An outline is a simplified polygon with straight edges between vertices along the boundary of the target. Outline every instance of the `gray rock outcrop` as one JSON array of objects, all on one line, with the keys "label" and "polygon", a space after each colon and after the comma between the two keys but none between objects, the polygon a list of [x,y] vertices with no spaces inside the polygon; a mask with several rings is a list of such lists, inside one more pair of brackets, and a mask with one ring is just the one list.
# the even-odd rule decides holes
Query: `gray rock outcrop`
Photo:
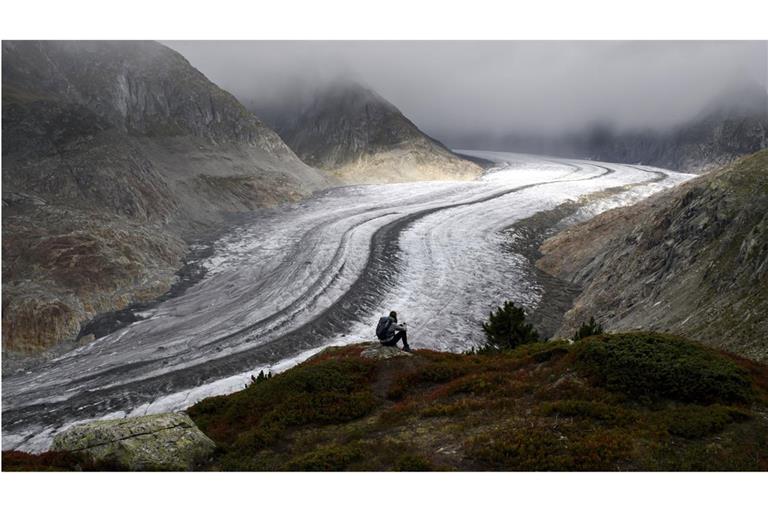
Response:
[{"label": "gray rock outcrop", "polygon": [[98,421],[74,426],[56,436],[51,449],[58,451],[86,452],[96,460],[114,462],[125,468],[132,470],[173,470],[180,471],[193,469],[196,463],[205,460],[212,454],[216,447],[215,443],[199,430],[189,416],[183,413],[168,413],[140,417]]},{"label": "gray rock outcrop", "polygon": [[404,351],[398,347],[384,346],[377,342],[370,342],[368,346],[361,351],[360,356],[366,359],[382,360],[400,357],[410,357],[414,354]]}]

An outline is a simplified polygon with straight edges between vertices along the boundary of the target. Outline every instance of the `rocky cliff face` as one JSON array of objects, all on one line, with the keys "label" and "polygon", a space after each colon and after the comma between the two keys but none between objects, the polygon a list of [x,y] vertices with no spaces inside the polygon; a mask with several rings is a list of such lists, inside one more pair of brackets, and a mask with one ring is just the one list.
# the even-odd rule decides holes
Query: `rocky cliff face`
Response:
[{"label": "rocky cliff face", "polygon": [[439,142],[424,134],[393,105],[376,93],[356,83],[343,82],[334,84],[317,94],[309,105],[294,118],[280,123],[277,129],[288,144],[306,163],[332,172],[347,182],[357,183],[407,181],[434,179],[472,179],[482,171],[479,166],[454,154]]},{"label": "rocky cliff face", "polygon": [[243,211],[306,195],[329,184],[327,176],[301,162],[279,137],[227,93],[210,82],[175,51],[154,42],[4,42],[2,79],[3,167],[3,350],[20,351],[45,348],[61,340],[74,338],[82,322],[99,312],[114,309],[167,290],[190,239],[207,230],[221,226],[225,213]]},{"label": "rocky cliff face", "polygon": [[124,133],[149,136],[168,135],[193,135],[219,142],[241,141],[259,145],[269,151],[285,155],[290,152],[275,134],[252,115],[229,94],[211,83],[178,53],[158,43],[147,42],[88,41],[84,42],[9,42],[3,44],[3,75],[5,94],[17,109],[40,100],[58,104],[62,110],[70,110],[100,121],[94,129],[110,126]]},{"label": "rocky cliff face", "polygon": [[558,335],[571,336],[578,325],[593,316],[610,330],[653,329],[689,335],[708,343],[762,361],[768,360],[768,317],[764,314],[768,306],[768,150],[764,150],[681,186],[677,189],[653,197],[632,207],[611,210],[587,222],[566,230],[546,241],[541,248],[543,256],[537,263],[542,270],[582,285],[584,290],[566,316]]}]

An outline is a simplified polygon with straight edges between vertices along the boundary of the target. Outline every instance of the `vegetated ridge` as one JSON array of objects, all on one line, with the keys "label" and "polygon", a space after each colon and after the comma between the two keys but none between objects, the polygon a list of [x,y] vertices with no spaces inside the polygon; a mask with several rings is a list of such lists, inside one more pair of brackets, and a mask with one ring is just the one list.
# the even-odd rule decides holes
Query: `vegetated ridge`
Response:
[{"label": "vegetated ridge", "polygon": [[[196,424],[219,447],[213,456],[196,467],[202,470],[289,470],[312,471],[382,470],[768,470],[768,367],[678,337],[653,333],[594,335],[571,344],[560,340],[527,344],[514,349],[473,354],[455,354],[421,350],[398,358],[397,349],[372,348],[369,344],[330,348],[298,366],[270,378],[260,378],[239,393],[206,399],[187,410]],[[39,456],[7,451],[3,455],[3,470],[46,469],[109,469],[109,461],[94,462],[82,454],[48,452]]]}]

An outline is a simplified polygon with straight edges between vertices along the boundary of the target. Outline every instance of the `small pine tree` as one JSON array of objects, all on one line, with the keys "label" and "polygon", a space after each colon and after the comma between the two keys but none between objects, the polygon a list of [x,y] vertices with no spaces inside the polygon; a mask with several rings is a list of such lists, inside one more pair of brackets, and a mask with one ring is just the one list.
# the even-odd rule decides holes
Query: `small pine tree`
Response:
[{"label": "small pine tree", "polygon": [[272,376],[271,371],[267,374],[266,375],[262,369],[255,380],[256,384],[257,383],[270,379]]},{"label": "small pine tree", "polygon": [[255,378],[252,374],[250,377],[251,382],[245,385],[245,389],[252,385],[265,381],[272,378],[271,370],[269,373],[265,374],[262,369],[259,374]]},{"label": "small pine tree", "polygon": [[603,333],[603,329],[602,325],[596,322],[592,315],[588,323],[583,323],[576,332],[573,337],[574,340],[579,340],[590,336],[602,334]]},{"label": "small pine tree", "polygon": [[525,313],[523,308],[515,306],[513,302],[509,301],[505,301],[503,307],[497,308],[496,312],[491,312],[488,321],[482,324],[488,343],[485,350],[490,349],[504,350],[511,349],[523,344],[539,341],[539,337],[537,332],[532,325],[525,322]]}]

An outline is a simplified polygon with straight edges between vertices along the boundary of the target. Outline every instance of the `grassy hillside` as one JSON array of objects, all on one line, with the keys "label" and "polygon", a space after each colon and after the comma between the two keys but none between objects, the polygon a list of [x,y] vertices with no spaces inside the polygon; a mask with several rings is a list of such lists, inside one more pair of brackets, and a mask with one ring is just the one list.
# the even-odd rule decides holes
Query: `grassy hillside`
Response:
[{"label": "grassy hillside", "polygon": [[[682,338],[651,333],[598,335],[573,344],[557,341],[527,345],[510,352],[466,355],[417,350],[414,356],[375,360],[360,357],[365,345],[332,348],[283,374],[258,382],[238,393],[203,400],[188,411],[200,428],[219,445],[219,452],[202,470],[724,470],[768,470],[768,367],[726,354]],[[56,467],[54,455],[32,456],[5,453],[4,469],[38,468],[46,456],[48,469]],[[64,460],[57,467],[70,470],[73,462]]]}]

